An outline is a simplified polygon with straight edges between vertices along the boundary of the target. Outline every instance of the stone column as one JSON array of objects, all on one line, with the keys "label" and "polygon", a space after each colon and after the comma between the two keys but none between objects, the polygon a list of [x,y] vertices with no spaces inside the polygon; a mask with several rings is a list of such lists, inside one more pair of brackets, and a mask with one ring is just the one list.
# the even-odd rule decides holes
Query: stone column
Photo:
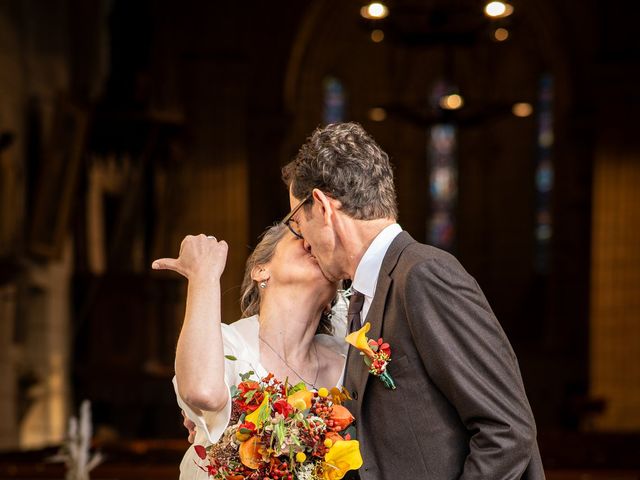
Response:
[{"label": "stone column", "polygon": [[32,403],[22,422],[20,430],[20,448],[39,448],[61,442],[66,432],[70,398],[69,371],[69,354],[73,333],[70,323],[70,278],[73,272],[72,259],[72,241],[66,241],[63,259],[30,269],[27,288],[29,299],[25,304],[25,318],[21,320],[27,322],[27,332],[23,354],[23,361],[35,374],[37,382],[28,394]]},{"label": "stone column", "polygon": [[18,415],[16,407],[16,377],[13,342],[16,311],[16,298],[17,290],[16,285],[11,283],[0,286],[0,377],[3,381],[0,381],[0,450],[16,448],[18,441]]}]

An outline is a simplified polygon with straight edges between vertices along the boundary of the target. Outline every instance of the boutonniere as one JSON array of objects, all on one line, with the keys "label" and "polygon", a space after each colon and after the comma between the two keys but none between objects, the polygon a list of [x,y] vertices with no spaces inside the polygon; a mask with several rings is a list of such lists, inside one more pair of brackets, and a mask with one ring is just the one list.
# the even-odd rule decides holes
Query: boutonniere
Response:
[{"label": "boutonniere", "polygon": [[387,370],[388,363],[391,361],[391,354],[390,345],[381,338],[376,341],[366,337],[366,333],[370,330],[371,326],[368,321],[362,328],[350,334],[344,339],[350,344],[359,350],[361,355],[363,355],[365,363],[369,369],[369,373],[379,378],[387,389],[396,389],[396,385]]}]

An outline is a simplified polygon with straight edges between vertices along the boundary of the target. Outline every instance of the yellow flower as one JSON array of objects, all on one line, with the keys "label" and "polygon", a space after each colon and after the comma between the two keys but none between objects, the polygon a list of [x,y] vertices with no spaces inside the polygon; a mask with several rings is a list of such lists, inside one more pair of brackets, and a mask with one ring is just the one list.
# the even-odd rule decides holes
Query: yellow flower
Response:
[{"label": "yellow flower", "polygon": [[318,395],[323,398],[328,396],[329,395],[329,391],[327,388],[323,387],[322,386],[319,390],[318,388]]},{"label": "yellow flower", "polygon": [[372,359],[374,357],[374,353],[370,347],[368,343],[368,339],[365,334],[370,330],[371,326],[369,322],[366,322],[362,328],[357,331],[351,333],[344,339],[349,343]]},{"label": "yellow flower", "polygon": [[299,410],[304,410],[310,408],[312,402],[313,396],[313,392],[306,390],[300,390],[289,396],[288,395],[287,400],[290,405]]},{"label": "yellow flower", "polygon": [[363,463],[359,448],[359,442],[356,440],[351,440],[347,441],[342,441],[334,443],[325,456],[324,463],[324,480],[339,480],[343,478],[347,471],[359,469]]},{"label": "yellow flower", "polygon": [[337,405],[341,405],[344,401],[352,399],[348,391],[343,386],[340,390],[336,387],[331,387],[330,393],[332,398],[332,402]]},{"label": "yellow flower", "polygon": [[[245,422],[251,422],[256,425],[256,429],[260,429],[263,422],[259,420],[262,412],[269,408],[269,395],[270,394],[266,393],[259,407],[250,414],[245,417]],[[267,414],[262,414],[263,418]]]},{"label": "yellow flower", "polygon": [[295,457],[297,462],[300,463],[301,463],[305,462],[306,458],[307,458],[305,453],[303,452],[298,452]]}]

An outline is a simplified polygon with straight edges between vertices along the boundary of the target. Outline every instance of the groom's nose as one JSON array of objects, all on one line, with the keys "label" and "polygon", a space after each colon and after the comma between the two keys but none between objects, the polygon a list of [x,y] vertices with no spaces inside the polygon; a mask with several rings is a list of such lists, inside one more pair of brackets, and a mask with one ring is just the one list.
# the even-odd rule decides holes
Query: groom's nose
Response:
[{"label": "groom's nose", "polygon": [[305,239],[303,239],[303,246],[305,250],[309,253],[311,253],[311,246],[307,240]]}]

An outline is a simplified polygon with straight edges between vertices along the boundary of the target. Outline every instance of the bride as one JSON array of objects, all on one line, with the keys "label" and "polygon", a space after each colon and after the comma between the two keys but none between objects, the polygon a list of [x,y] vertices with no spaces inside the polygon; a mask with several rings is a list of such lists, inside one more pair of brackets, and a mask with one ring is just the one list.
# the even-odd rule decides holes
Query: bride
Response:
[{"label": "bride", "polygon": [[[224,270],[228,248],[227,243],[204,235],[188,236],[182,241],[178,259],[164,258],[153,262],[153,269],[173,270],[189,279],[185,317],[177,345],[174,384],[179,404],[187,418],[185,424],[195,424],[195,444],[207,446],[217,441],[227,426],[231,415],[230,387],[240,382],[240,374],[252,370],[261,378],[272,372],[277,378],[294,383],[303,382],[311,389],[342,385],[347,346],[343,335],[333,336],[329,312],[338,287],[324,277],[314,257],[307,252],[301,239],[293,235],[283,223],[266,230],[257,246],[247,261],[242,288],[241,307],[244,318],[229,325],[221,323],[220,278]],[[206,479],[208,474],[197,467],[198,459],[193,448],[188,448],[180,467],[180,479]],[[339,327],[344,334],[346,320]]]}]

